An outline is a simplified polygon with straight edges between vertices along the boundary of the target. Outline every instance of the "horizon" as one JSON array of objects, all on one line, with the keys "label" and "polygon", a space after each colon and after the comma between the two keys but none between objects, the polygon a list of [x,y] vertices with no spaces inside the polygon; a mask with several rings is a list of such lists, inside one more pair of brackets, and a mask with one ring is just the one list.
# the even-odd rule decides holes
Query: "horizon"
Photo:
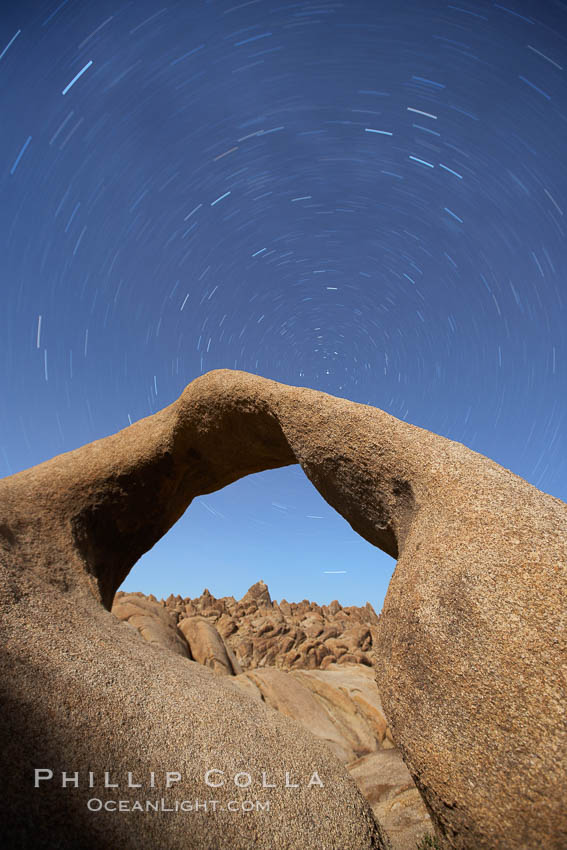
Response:
[{"label": "horizon", "polygon": [[[485,0],[460,7],[438,2],[320,4],[218,1],[158,8],[152,0],[116,7],[114,2],[60,4],[25,0],[0,16],[0,100],[4,122],[0,154],[3,309],[0,313],[0,368],[4,401],[0,416],[0,477],[4,477],[110,434],[172,403],[191,380],[215,368],[235,368],[374,406],[486,455],[547,493],[567,501],[565,333],[567,166],[562,145],[567,117],[567,10],[564,5],[517,0],[508,7]],[[195,501],[173,528],[138,562],[120,589],[193,598],[206,586],[216,597],[241,595],[261,577],[277,598],[381,607],[396,562],[358,536],[295,465],[250,476]]]},{"label": "horizon", "polygon": [[[155,594],[144,594],[140,591],[126,591],[119,589],[116,595],[120,593],[135,595],[140,593],[147,598],[153,597],[157,602],[166,602],[170,599],[181,599],[186,603],[188,600],[193,601],[207,595],[216,600],[223,599],[233,599],[235,603],[242,602],[246,595],[258,584],[263,584],[267,590],[272,604],[280,605],[285,602],[291,606],[298,606],[304,603],[313,604],[317,604],[319,608],[329,607],[329,605],[321,605],[314,600],[307,599],[297,600],[289,600],[284,597],[277,599],[273,597],[267,584],[261,579],[257,579],[259,580],[249,587],[244,595],[239,597],[229,594],[219,597],[211,593],[207,587],[204,587],[201,593],[193,597],[184,597],[180,594],[171,594],[167,597],[156,597]],[[342,605],[339,600],[331,600],[331,605],[335,602],[339,604],[340,609],[351,608],[349,607],[366,608],[369,604],[374,611],[374,608],[369,601],[363,606],[352,606]]]}]

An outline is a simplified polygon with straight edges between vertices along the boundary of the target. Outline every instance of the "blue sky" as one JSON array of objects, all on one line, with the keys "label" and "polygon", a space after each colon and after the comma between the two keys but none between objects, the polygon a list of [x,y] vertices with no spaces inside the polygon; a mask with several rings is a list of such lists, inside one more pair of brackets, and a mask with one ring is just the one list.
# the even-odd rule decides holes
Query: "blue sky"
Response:
[{"label": "blue sky", "polygon": [[[237,368],[367,403],[479,450],[559,498],[567,498],[565,353],[567,168],[564,153],[567,124],[567,10],[563,2],[361,2],[199,2],[76,2],[15,3],[0,15],[0,158],[2,282],[0,321],[0,475],[7,475],[117,430],[173,401],[191,379],[213,368]],[[239,595],[262,577],[276,598],[381,605],[394,562],[362,540],[326,505],[297,467],[257,475],[194,502],[184,518],[134,569],[124,587],[156,593]]]}]

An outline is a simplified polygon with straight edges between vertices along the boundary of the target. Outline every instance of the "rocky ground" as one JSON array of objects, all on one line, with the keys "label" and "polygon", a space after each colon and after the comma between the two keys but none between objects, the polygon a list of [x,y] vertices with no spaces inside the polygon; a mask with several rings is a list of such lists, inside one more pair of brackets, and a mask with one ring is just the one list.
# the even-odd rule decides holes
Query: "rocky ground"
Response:
[{"label": "rocky ground", "polygon": [[433,831],[426,809],[395,744],[384,715],[372,665],[380,662],[372,654],[372,636],[378,617],[369,602],[365,607],[343,607],[336,601],[324,607],[305,600],[299,603],[273,602],[265,582],[257,582],[239,601],[232,597],[214,598],[207,589],[196,600],[174,595],[163,601],[140,593],[116,593],[112,613],[135,628],[147,642],[159,644],[232,680],[235,686],[296,721],[329,746],[348,769],[390,837],[393,850],[414,850],[424,833]]}]

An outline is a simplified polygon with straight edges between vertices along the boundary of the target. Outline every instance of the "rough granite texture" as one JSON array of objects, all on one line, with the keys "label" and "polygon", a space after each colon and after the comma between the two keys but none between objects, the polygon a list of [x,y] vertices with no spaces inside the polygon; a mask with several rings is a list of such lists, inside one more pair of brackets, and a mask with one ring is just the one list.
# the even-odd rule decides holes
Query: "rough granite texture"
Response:
[{"label": "rough granite texture", "polygon": [[[566,506],[493,462],[457,444],[397,420],[380,410],[238,372],[220,370],[193,380],[176,403],[123,431],[0,481],[2,746],[3,840],[10,847],[293,848],[348,850],[387,846],[365,800],[333,754],[298,725],[231,686],[211,671],[171,652],[144,644],[132,628],[109,613],[114,594],[135,561],[167,531],[197,495],[210,493],[247,474],[298,462],[322,495],[364,537],[399,560],[377,628],[378,684],[393,736],[435,822],[442,846],[483,850],[567,846],[565,681],[566,663]],[[32,787],[32,769],[155,772],[178,769],[185,777],[174,796],[212,799],[202,784],[203,769],[213,766],[254,773],[292,771],[303,783],[299,789],[271,789],[271,812],[157,815],[88,813],[89,788]],[[216,799],[265,798],[265,792],[217,788]],[[311,771],[318,770],[325,788],[306,787]]]},{"label": "rough granite texture", "polygon": [[160,628],[161,622],[177,623],[178,635],[186,641],[186,654],[223,676],[232,676],[231,681],[245,692],[298,722],[327,745],[347,768],[371,806],[392,845],[392,850],[413,850],[425,834],[434,832],[428,813],[388,728],[370,659],[372,653],[371,633],[378,619],[371,605],[342,607],[337,601],[321,606],[307,600],[297,603],[272,601],[266,583],[259,581],[238,601],[231,596],[217,599],[206,590],[196,599],[170,595],[165,601],[139,593],[116,593],[111,613],[136,627],[144,639],[152,643],[159,641],[166,650],[178,651],[169,631]]},{"label": "rough granite texture", "polygon": [[434,832],[429,815],[395,744],[383,710],[370,659],[372,652],[372,631],[379,619],[371,605],[342,607],[336,599],[329,605],[319,605],[306,599],[301,602],[272,601],[266,582],[257,581],[238,602],[232,595],[216,599],[207,589],[196,600],[173,595],[159,601],[152,595],[117,592],[111,612],[137,628],[142,637],[150,643],[160,643],[167,650],[184,654],[172,640],[171,631],[162,628],[162,623],[177,624],[177,634],[185,644],[185,655],[226,677],[248,694],[295,720],[329,747],[346,767],[372,808],[392,845],[392,850],[414,850],[423,835]]}]

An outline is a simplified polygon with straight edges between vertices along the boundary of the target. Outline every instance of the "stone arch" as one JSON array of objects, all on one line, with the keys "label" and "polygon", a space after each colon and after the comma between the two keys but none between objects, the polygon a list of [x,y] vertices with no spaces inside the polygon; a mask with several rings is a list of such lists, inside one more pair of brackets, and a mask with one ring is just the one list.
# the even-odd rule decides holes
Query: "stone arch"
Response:
[{"label": "stone arch", "polygon": [[[128,757],[139,752],[138,730],[146,730],[159,710],[179,735],[166,742],[152,730],[146,760],[158,753],[167,762],[190,734],[203,743],[205,731],[191,716],[179,726],[178,717],[186,705],[175,687],[178,680],[195,701],[212,688],[203,671],[188,674],[175,657],[162,659],[169,702],[164,706],[154,686],[150,708],[136,704],[136,693],[152,684],[150,663],[131,635],[119,630],[108,611],[115,591],[138,558],[175,523],[195,496],[209,493],[253,472],[299,462],[318,492],[367,540],[398,559],[378,627],[377,678],[390,727],[435,822],[444,847],[481,850],[567,846],[567,821],[564,803],[566,734],[564,718],[565,686],[558,674],[567,656],[565,613],[567,545],[567,507],[483,456],[450,441],[400,421],[379,410],[303,388],[295,388],[244,373],[219,370],[194,380],[174,404],[123,431],[0,481],[0,560],[5,642],[11,650],[0,657],[2,679],[17,708],[3,714],[3,744],[8,750],[36,733],[26,714],[26,688],[43,674],[29,648],[49,666],[49,675],[33,706],[39,716],[47,703],[64,747],[75,753],[84,725],[66,677],[75,675],[75,654],[79,645],[83,701],[93,736],[104,729],[103,741],[115,741],[115,717],[127,729],[136,706],[136,725],[118,741]],[[383,848],[382,838],[363,803],[322,751],[317,750],[351,806],[327,843],[334,848]],[[305,799],[293,809],[301,846],[316,847],[328,839],[312,832],[323,810]],[[266,716],[256,714],[265,734],[260,748],[251,723],[246,726],[255,757],[269,755],[273,737]],[[156,846],[183,847],[187,836],[157,825]],[[293,749],[298,734],[280,718],[271,720],[285,744]],[[226,691],[216,702],[234,717],[236,696]],[[259,846],[278,844],[277,819]],[[110,661],[120,667],[120,688],[106,675]],[[245,834],[243,824],[233,821],[234,848]],[[7,791],[9,802],[25,780],[23,772]],[[102,699],[105,711],[89,715],[90,703]],[[53,624],[73,614],[69,633]],[[59,687],[75,714],[59,708]],[[224,717],[219,713],[213,724],[220,735]],[[307,753],[315,746],[303,739]]]},{"label": "stone arch", "polygon": [[[395,558],[416,506],[408,471],[380,450],[374,453],[365,435],[374,432],[376,444],[391,418],[377,409],[340,400],[309,389],[289,387],[248,374],[221,370],[196,379],[173,405],[123,431],[57,459],[69,477],[74,467],[82,480],[81,493],[73,492],[66,510],[72,528],[75,550],[96,587],[103,603],[109,609],[115,592],[137,560],[174,524],[196,496],[213,492],[246,475],[299,462],[322,496],[367,540]],[[86,482],[81,469],[86,462],[91,474]],[[401,431],[412,427],[398,422]]]}]

